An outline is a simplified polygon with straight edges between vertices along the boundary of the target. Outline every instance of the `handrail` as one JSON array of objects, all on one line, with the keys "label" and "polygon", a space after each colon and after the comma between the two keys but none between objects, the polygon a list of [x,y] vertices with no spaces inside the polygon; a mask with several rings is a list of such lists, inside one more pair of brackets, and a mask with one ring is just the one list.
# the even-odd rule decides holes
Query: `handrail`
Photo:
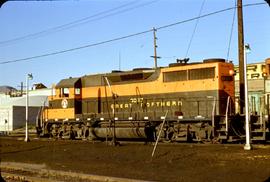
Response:
[{"label": "handrail", "polygon": [[228,133],[228,113],[230,101],[230,96],[228,96],[227,101],[226,109],[225,116],[225,123],[226,125],[225,124],[226,128],[226,133]]},{"label": "handrail", "polygon": [[215,118],[216,104],[216,97],[214,97],[213,105],[212,112],[212,127],[213,129],[212,136],[215,137],[215,131],[214,133],[215,129],[214,130],[215,126]]}]

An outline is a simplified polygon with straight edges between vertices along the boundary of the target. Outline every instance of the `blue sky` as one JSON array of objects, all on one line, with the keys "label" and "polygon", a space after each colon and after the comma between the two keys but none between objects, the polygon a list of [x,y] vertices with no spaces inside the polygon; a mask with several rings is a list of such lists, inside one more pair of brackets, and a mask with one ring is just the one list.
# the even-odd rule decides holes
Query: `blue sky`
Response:
[{"label": "blue sky", "polygon": [[[75,1],[28,1],[13,1],[5,3],[0,10],[0,62],[10,61],[69,49],[112,39],[143,31],[192,18],[198,16],[203,2],[202,15],[234,6],[235,0],[139,0],[135,1],[129,0],[77,0]],[[34,79],[32,83],[43,83],[48,87],[64,78],[82,76],[88,74],[102,73],[120,69],[125,70],[141,67],[153,67],[154,63],[150,56],[153,55],[153,32],[105,44],[56,55],[7,64],[0,64],[0,85],[8,85],[16,87],[25,79],[27,73],[33,73]],[[203,18],[199,20],[187,57],[194,63],[208,58],[227,58],[227,53],[234,10],[224,12]],[[255,6],[245,7],[243,11],[244,15],[244,22],[245,42],[250,44],[252,51],[248,56],[248,62],[261,62],[270,56],[270,7],[266,4]],[[158,56],[162,57],[158,62],[158,66],[165,66],[175,61],[176,58],[184,58],[186,54],[191,37],[196,21],[188,22],[157,31]],[[231,45],[229,59],[238,64],[237,20],[235,19]],[[88,19],[89,21],[61,31],[56,31],[52,28],[89,17],[99,14],[100,15]],[[30,36],[22,40],[9,41],[42,31],[47,31],[43,35]],[[258,3],[263,3],[265,0],[243,0],[243,4]]]}]

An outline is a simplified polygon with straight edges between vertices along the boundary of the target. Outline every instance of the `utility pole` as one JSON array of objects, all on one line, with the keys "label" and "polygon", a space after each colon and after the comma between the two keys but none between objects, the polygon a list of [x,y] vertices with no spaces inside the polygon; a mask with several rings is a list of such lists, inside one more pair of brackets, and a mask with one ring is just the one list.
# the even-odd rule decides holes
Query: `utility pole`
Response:
[{"label": "utility pole", "polygon": [[23,82],[21,82],[21,86],[20,90],[21,88],[20,92],[20,96],[23,96]]},{"label": "utility pole", "polygon": [[121,52],[119,50],[119,69],[118,69],[120,72],[121,68]]},{"label": "utility pole", "polygon": [[153,26],[153,33],[154,47],[154,56],[150,56],[153,58],[154,58],[154,68],[157,69],[157,59],[160,59],[162,57],[157,56],[157,50],[156,50],[158,46],[156,44],[157,37],[156,36],[156,31],[157,31]]},{"label": "utility pole", "polygon": [[237,3],[238,24],[238,52],[239,70],[239,85],[240,103],[240,114],[243,114],[245,103],[245,89],[244,70],[244,42],[243,17],[242,4],[242,0],[238,0]]},{"label": "utility pole", "polygon": [[251,150],[250,138],[249,117],[249,110],[248,91],[247,70],[247,63],[246,54],[249,49],[249,45],[244,45],[244,36],[243,21],[242,0],[238,0],[237,2],[238,22],[238,48],[239,68],[239,83],[240,103],[240,114],[244,114],[244,106],[245,108],[245,121],[246,139],[246,143],[244,147],[245,150]]}]

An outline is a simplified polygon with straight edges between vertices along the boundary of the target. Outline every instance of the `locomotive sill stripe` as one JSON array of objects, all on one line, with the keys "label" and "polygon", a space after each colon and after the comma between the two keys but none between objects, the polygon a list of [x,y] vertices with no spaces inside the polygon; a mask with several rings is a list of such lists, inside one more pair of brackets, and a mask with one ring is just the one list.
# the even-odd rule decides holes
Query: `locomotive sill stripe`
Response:
[{"label": "locomotive sill stripe", "polygon": [[[178,101],[179,101],[179,105],[183,99],[183,102],[192,102],[209,100],[211,102],[214,97],[218,100],[227,100],[228,94],[228,93],[223,90],[212,90],[210,91],[186,92],[176,92],[172,94],[171,93],[161,94],[146,94],[139,96],[141,97],[148,103],[150,109],[151,108],[156,108],[153,106],[157,106],[157,102],[159,104],[159,108],[158,106],[157,109],[165,107],[173,106],[178,105]],[[96,107],[95,106],[97,105],[92,105],[92,103],[97,103],[102,102],[99,104],[103,105],[106,98],[102,98],[98,99],[98,97],[94,97],[96,98],[86,98],[82,99],[82,109],[88,112],[98,113],[98,111]],[[124,109],[129,109],[130,107],[129,108],[125,108],[126,104],[128,106],[135,100],[131,100],[132,98],[135,99],[140,99],[142,98],[138,98],[138,95],[123,96],[120,95],[117,99],[117,100],[119,107],[118,109],[122,109],[124,112]],[[62,109],[64,108],[59,108],[53,107],[55,108],[49,108],[49,110],[54,111],[52,110],[67,111],[68,109],[73,109],[75,108]],[[220,110],[222,109],[220,104],[221,102],[217,105],[217,112],[218,114],[222,114],[224,112]],[[112,97],[111,99],[109,96],[109,100],[110,104],[113,103]],[[212,96],[213,98],[209,99],[208,96]],[[54,102],[58,102],[62,100],[57,100]],[[74,113],[74,111],[70,110],[70,112]],[[65,114],[62,118],[66,118]],[[93,110],[88,110],[88,108],[92,109]],[[230,97],[234,98],[234,95]],[[119,106],[123,106],[123,108],[121,107]],[[61,117],[60,115],[57,117]],[[181,105],[178,106],[181,107]],[[164,102],[165,104],[162,103]],[[154,105],[151,104],[153,103]],[[126,118],[128,117],[127,115]]]}]

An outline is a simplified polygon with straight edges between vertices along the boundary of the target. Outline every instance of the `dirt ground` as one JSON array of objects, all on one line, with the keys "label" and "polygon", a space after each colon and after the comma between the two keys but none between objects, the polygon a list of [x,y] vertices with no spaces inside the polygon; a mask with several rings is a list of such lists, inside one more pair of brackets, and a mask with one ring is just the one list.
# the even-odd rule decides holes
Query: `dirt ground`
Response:
[{"label": "dirt ground", "polygon": [[270,180],[270,145],[253,145],[254,149],[250,151],[243,150],[243,144],[195,144],[159,144],[153,158],[150,157],[153,149],[153,144],[144,145],[144,143],[126,143],[122,142],[120,146],[112,146],[108,145],[104,142],[77,141],[63,140],[45,140],[33,139],[28,143],[15,137],[1,137],[1,149],[0,154],[2,162],[19,162],[45,165],[48,169],[77,172],[88,174],[92,174],[155,181],[231,181],[245,181],[260,182]]}]

